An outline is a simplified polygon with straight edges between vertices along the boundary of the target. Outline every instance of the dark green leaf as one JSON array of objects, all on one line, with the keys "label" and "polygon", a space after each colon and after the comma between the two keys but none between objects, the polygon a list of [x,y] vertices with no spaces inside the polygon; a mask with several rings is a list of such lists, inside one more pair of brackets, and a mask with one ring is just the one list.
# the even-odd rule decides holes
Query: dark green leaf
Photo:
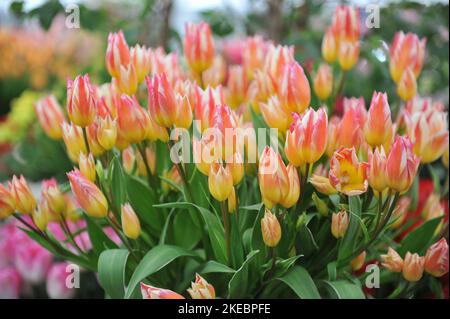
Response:
[{"label": "dark green leaf", "polygon": [[109,250],[106,250],[101,253],[98,262],[98,271],[99,281],[101,285],[110,298],[121,299],[124,297],[125,290],[125,273],[126,265],[129,253],[128,250],[122,249],[113,249]]}]

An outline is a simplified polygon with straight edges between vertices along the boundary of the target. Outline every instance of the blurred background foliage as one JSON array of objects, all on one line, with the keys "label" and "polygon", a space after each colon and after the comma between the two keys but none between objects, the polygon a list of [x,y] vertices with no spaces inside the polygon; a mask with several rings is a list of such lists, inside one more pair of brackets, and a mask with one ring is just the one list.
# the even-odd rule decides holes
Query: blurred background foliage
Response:
[{"label": "blurred background foliage", "polygon": [[[280,43],[294,45],[297,59],[309,72],[313,72],[321,61],[320,47],[324,29],[329,23],[335,6],[342,3],[355,4],[361,7],[361,15],[364,22],[368,13],[364,8],[370,1],[272,0],[211,0],[205,1],[167,0],[92,0],[88,1],[40,0],[11,0],[0,3],[0,154],[0,180],[14,173],[23,173],[29,178],[36,180],[63,172],[69,164],[60,145],[45,138],[34,119],[33,102],[40,96],[53,91],[61,104],[65,104],[65,87],[67,78],[74,78],[77,73],[89,73],[93,82],[101,83],[109,80],[103,63],[108,33],[122,28],[130,45],[137,42],[153,47],[161,46],[166,49],[180,52],[184,23],[190,20],[204,20],[210,24],[217,40],[217,46],[226,55],[238,38],[248,35],[261,34]],[[363,42],[360,62],[348,77],[344,91],[346,96],[363,96],[368,104],[373,90],[388,91],[391,105],[399,104],[388,71],[388,47],[397,31],[413,32],[427,39],[427,54],[424,67],[419,80],[419,91],[422,96],[431,96],[448,106],[449,60],[449,24],[448,1],[380,1],[380,28],[363,29]],[[76,3],[80,11],[80,29],[69,29],[65,27],[66,7],[70,3]]]}]

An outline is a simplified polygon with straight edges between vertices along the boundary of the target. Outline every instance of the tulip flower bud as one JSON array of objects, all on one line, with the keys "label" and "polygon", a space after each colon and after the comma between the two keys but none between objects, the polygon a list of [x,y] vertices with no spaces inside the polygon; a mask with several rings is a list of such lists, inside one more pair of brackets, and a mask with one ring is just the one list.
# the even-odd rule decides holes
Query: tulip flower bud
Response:
[{"label": "tulip flower bud", "polygon": [[242,55],[243,59],[243,64],[246,74],[249,79],[253,79],[255,70],[262,70],[263,68],[266,55],[268,47],[268,43],[261,36],[255,35],[256,36],[246,38],[244,47]]},{"label": "tulip flower bud", "polygon": [[97,132],[97,140],[103,149],[108,150],[112,149],[116,143],[117,137],[117,120],[113,120],[109,115],[99,120]]},{"label": "tulip flower bud", "polygon": [[[156,75],[152,78],[146,77],[146,80],[148,92],[148,99],[149,111],[151,115],[155,120],[158,125],[167,128],[171,128],[178,120],[178,104],[173,90],[165,73]],[[183,106],[182,112],[187,112],[187,108]],[[183,122],[182,118],[179,122]]]},{"label": "tulip flower bud", "polygon": [[213,60],[211,67],[206,70],[202,73],[202,79],[203,87],[216,87],[220,86],[223,82],[225,78],[227,67],[226,63],[223,57],[218,55]]},{"label": "tulip flower bud", "polygon": [[329,211],[328,206],[325,201],[324,201],[318,197],[316,193],[314,192],[312,195],[312,199],[316,207],[318,212],[323,216],[327,216]]},{"label": "tulip flower bud", "polygon": [[389,270],[389,271],[398,273],[402,272],[404,263],[403,259],[400,256],[395,250],[390,247],[389,248],[387,254],[381,255],[382,262],[382,266]]},{"label": "tulip flower bud", "polygon": [[441,277],[448,273],[449,269],[449,247],[447,243],[445,238],[441,238],[441,239],[430,247],[427,251],[425,257],[424,267],[425,271],[435,277]]},{"label": "tulip flower bud", "polygon": [[108,206],[107,199],[97,186],[85,177],[79,170],[75,169],[67,174],[70,184],[73,193],[77,201],[81,207],[89,216],[98,218],[102,218],[107,216],[108,212]]},{"label": "tulip flower bud", "polygon": [[214,45],[210,28],[208,24],[201,21],[199,24],[188,23],[185,27],[184,48],[184,53],[189,66],[194,73],[200,74],[211,66],[214,58]]},{"label": "tulip flower bud", "polygon": [[136,239],[140,236],[141,230],[140,223],[138,218],[135,212],[129,203],[127,203],[121,206],[121,220],[122,228],[124,233],[127,237],[132,239]]},{"label": "tulip flower bud", "polygon": [[50,209],[57,214],[61,214],[64,210],[66,205],[66,201],[63,194],[58,186],[57,182],[54,178],[47,180],[43,181],[42,186],[42,196],[47,202]]},{"label": "tulip flower bud", "polygon": [[285,72],[286,66],[291,63],[295,63],[294,54],[294,47],[292,46],[270,45],[267,52],[266,61],[264,67],[264,72],[268,74],[271,78],[277,81],[282,78],[282,77]]},{"label": "tulip flower bud", "polygon": [[294,112],[300,114],[304,112],[309,107],[311,99],[310,86],[302,67],[297,62],[293,62],[286,65],[284,69],[278,93],[282,106],[288,114]]},{"label": "tulip flower bud", "polygon": [[174,125],[179,128],[182,128],[189,129],[192,123],[193,117],[192,112],[192,108],[189,101],[188,97],[186,95],[182,96],[178,94],[176,96],[177,110],[177,114],[174,120]]},{"label": "tulip flower bud", "polygon": [[340,45],[339,46],[339,51],[338,55],[339,63],[342,69],[342,70],[347,71],[353,68],[356,63],[357,63],[359,55],[360,45],[358,42],[341,41]]},{"label": "tulip flower bud", "polygon": [[360,270],[363,265],[364,265],[366,257],[366,251],[363,251],[362,253],[353,259],[350,263],[350,265],[353,271],[357,271]]},{"label": "tulip flower bud", "polygon": [[267,103],[260,103],[260,110],[266,124],[271,128],[275,128],[284,133],[289,128],[290,120],[292,117],[291,115],[282,109],[280,101],[276,95],[270,97]]},{"label": "tulip flower bud", "polygon": [[264,216],[261,220],[261,229],[263,240],[266,246],[271,247],[276,247],[281,239],[281,227],[279,222],[277,218],[271,211],[266,208]]},{"label": "tulip flower bud", "polygon": [[128,95],[132,95],[136,93],[138,86],[138,80],[135,67],[131,62],[130,64],[125,66],[121,65],[119,69],[120,73],[119,71],[118,77],[114,78],[116,82],[117,88],[119,89],[120,93],[123,93]]},{"label": "tulip flower bud", "polygon": [[230,168],[231,173],[233,177],[233,185],[236,185],[240,183],[244,176],[244,167],[243,162],[244,164],[242,157],[239,152],[235,152],[231,159],[227,161],[227,166],[231,167]]},{"label": "tulip flower bud", "polygon": [[332,28],[328,28],[323,38],[321,47],[322,55],[326,62],[331,64],[332,63],[337,60],[338,52],[337,40],[336,38]]},{"label": "tulip flower bud", "polygon": [[[178,185],[182,183],[181,177],[177,168],[174,164],[170,170],[168,170],[164,171],[163,176],[165,179],[172,182],[172,184]],[[178,191],[178,189],[174,187],[170,184],[164,181],[161,183],[164,192],[168,192],[170,190],[174,191]]]},{"label": "tulip flower bud", "polygon": [[79,159],[78,163],[80,172],[89,180],[94,183],[96,179],[96,170],[94,156],[93,158],[92,154],[86,155],[82,153],[80,153]]},{"label": "tulip flower bud", "polygon": [[68,80],[67,87],[67,109],[70,120],[76,125],[81,127],[85,127],[89,125],[94,121],[96,113],[96,104],[95,95],[91,86],[88,75],[87,74],[83,76],[79,75],[72,81]]},{"label": "tulip flower bud", "polygon": [[245,74],[244,68],[240,65],[229,66],[228,76],[225,94],[226,96],[226,103],[233,109],[237,109],[243,102],[244,104],[247,94],[247,89],[249,84],[246,73]]},{"label": "tulip flower bud", "polygon": [[390,150],[386,163],[386,180],[388,187],[398,192],[402,193],[408,190],[412,184],[416,175],[420,160],[413,152],[411,142],[407,137],[397,136]]},{"label": "tulip flower bud", "polygon": [[142,83],[145,77],[149,74],[151,66],[151,56],[150,49],[148,49],[144,46],[137,45],[131,48],[130,53],[130,58],[136,72],[137,78],[137,83]]},{"label": "tulip flower bud", "polygon": [[405,219],[407,216],[408,209],[410,208],[411,202],[412,201],[410,197],[402,196],[399,200],[399,201],[392,214],[392,218],[393,222],[391,223],[391,227],[395,229],[400,227],[404,223]]},{"label": "tulip flower bud", "polygon": [[214,287],[198,274],[196,274],[195,282],[191,282],[191,288],[187,289],[187,290],[190,295],[192,299],[215,299],[215,291]]},{"label": "tulip flower bud", "polygon": [[417,82],[415,77],[411,69],[407,68],[403,74],[397,86],[397,93],[403,101],[408,101],[415,97],[417,92]]},{"label": "tulip flower bud", "polygon": [[317,191],[321,193],[326,195],[330,195],[337,194],[338,192],[331,184],[329,178],[325,176],[321,176],[316,174],[314,174],[310,177],[309,181]]},{"label": "tulip flower bud", "polygon": [[5,219],[11,215],[14,212],[15,206],[14,200],[10,191],[7,187],[0,183],[0,220]]},{"label": "tulip flower bud", "polygon": [[327,144],[327,135],[328,129],[327,125],[328,121],[326,111],[322,108],[316,111],[310,108],[304,114],[299,116],[294,113],[294,121],[286,136],[285,153],[289,162],[296,166],[299,166],[305,163],[312,164],[318,161],[325,151]]},{"label": "tulip flower bud", "polygon": [[67,151],[69,157],[73,162],[77,162],[79,158],[79,153],[87,153],[86,145],[84,140],[82,128],[73,124],[63,123],[62,126],[63,138]]},{"label": "tulip flower bud", "polygon": [[12,180],[9,185],[10,192],[15,203],[16,210],[23,214],[29,214],[33,212],[37,205],[36,199],[35,198],[25,179],[21,174],[19,179],[14,175]]},{"label": "tulip flower bud", "polygon": [[118,33],[110,33],[108,37],[108,44],[106,52],[106,66],[109,73],[112,77],[118,77],[120,72],[120,66],[124,65],[128,65],[130,62],[130,53],[128,45],[126,42],[123,32],[119,31]]},{"label": "tulip flower bud", "polygon": [[184,297],[179,294],[167,289],[163,289],[147,285],[141,282],[140,285],[143,299],[185,299]]},{"label": "tulip flower bud", "polygon": [[329,179],[331,184],[336,190],[349,196],[359,195],[367,191],[368,183],[367,177],[369,165],[364,162],[359,162],[354,148],[351,149],[347,148],[341,148],[340,150],[336,151],[330,161],[330,166]]},{"label": "tulip flower bud", "polygon": [[32,213],[32,218],[34,223],[40,231],[45,231],[46,229],[49,221],[46,212],[46,208],[42,207],[41,204],[45,202],[40,202],[38,206],[38,209],[35,209]]},{"label": "tulip flower bud", "polygon": [[132,146],[128,147],[122,151],[122,164],[124,169],[127,173],[131,175],[133,174],[136,167],[136,156],[132,147],[130,147]]},{"label": "tulip flower bud", "polygon": [[416,282],[420,280],[422,278],[424,269],[424,257],[420,257],[417,253],[412,254],[409,252],[407,252],[404,260],[403,267],[403,276],[407,281],[412,282]]},{"label": "tulip flower bud", "polygon": [[294,165],[289,164],[286,169],[287,171],[289,185],[288,192],[284,194],[283,198],[280,203],[283,207],[288,208],[294,206],[297,202],[299,198],[300,194],[300,183],[298,174],[297,170]]},{"label": "tulip flower bud", "polygon": [[135,97],[132,98],[124,94],[122,94],[120,99],[120,103],[118,109],[118,128],[121,134],[128,142],[133,143],[138,143],[146,139],[148,133],[147,130],[149,122],[149,116],[147,112],[141,107]]},{"label": "tulip flower bud", "polygon": [[369,184],[375,191],[382,192],[386,189],[387,185],[386,180],[386,157],[383,146],[380,146],[380,148],[376,148],[374,152],[369,149],[369,173],[368,180]]},{"label": "tulip flower bud", "polygon": [[236,192],[234,186],[227,200],[228,207],[228,211],[229,213],[233,213],[236,212],[237,200]]},{"label": "tulip flower bud", "polygon": [[208,184],[211,195],[217,200],[221,202],[226,200],[230,195],[232,191],[233,187],[233,178],[230,167],[228,165],[224,167],[221,163],[215,162],[210,165],[210,170],[208,178]]},{"label": "tulip flower bud", "polygon": [[369,110],[367,119],[366,123],[364,127],[364,133],[367,143],[373,147],[379,146],[384,144],[389,138],[392,128],[392,124],[390,108],[388,102],[386,93],[380,93],[374,92]]},{"label": "tulip flower bud", "polygon": [[40,124],[47,135],[48,136],[53,139],[58,140],[62,138],[62,130],[61,125],[64,121],[65,117],[58,102],[53,94],[46,97],[41,99],[34,104],[34,109]]},{"label": "tulip flower bud", "polygon": [[343,238],[347,230],[349,223],[349,218],[348,214],[345,210],[341,210],[340,212],[332,214],[332,220],[331,231],[333,236],[338,239],[339,238]]},{"label": "tulip flower bud", "polygon": [[327,64],[321,64],[314,79],[314,91],[318,98],[323,101],[327,99],[331,95],[333,87],[333,75],[331,67]]}]

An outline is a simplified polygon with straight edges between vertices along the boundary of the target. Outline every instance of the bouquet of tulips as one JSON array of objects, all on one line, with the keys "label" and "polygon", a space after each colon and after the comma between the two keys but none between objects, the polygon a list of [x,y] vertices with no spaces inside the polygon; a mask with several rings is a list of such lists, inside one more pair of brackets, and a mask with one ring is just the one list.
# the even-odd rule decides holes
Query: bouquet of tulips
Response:
[{"label": "bouquet of tulips", "polygon": [[[65,111],[52,95],[36,102],[35,110],[42,128],[49,137],[62,142],[75,168],[67,174],[68,182],[44,181],[41,197],[37,201],[23,177],[14,177],[8,185],[0,188],[0,217],[15,217],[25,233],[58,257],[98,273],[99,282],[107,297],[116,298],[387,298],[420,297],[432,293],[439,297],[442,290],[440,278],[448,273],[448,224],[440,200],[448,194],[448,127],[443,105],[417,96],[417,82],[425,56],[426,41],[411,33],[397,32],[389,50],[389,69],[393,82],[387,81],[386,87],[396,85],[398,97],[375,91],[367,109],[363,97],[342,97],[345,80],[357,64],[362,43],[359,9],[339,5],[322,41],[323,62],[308,70],[295,60],[293,47],[277,45],[257,35],[243,40],[240,60],[232,64],[216,52],[210,28],[206,23],[186,24],[183,56],[137,45],[129,47],[122,32],[109,34],[105,62],[112,81],[98,86],[90,82],[88,75],[80,75],[67,83],[67,98]],[[417,205],[419,179],[428,169],[433,179],[435,201],[420,225],[412,228],[406,213]],[[63,235],[56,238],[52,229],[56,224]],[[437,166],[447,177],[446,182],[441,181]],[[389,102],[397,99],[396,107],[390,107]]]}]

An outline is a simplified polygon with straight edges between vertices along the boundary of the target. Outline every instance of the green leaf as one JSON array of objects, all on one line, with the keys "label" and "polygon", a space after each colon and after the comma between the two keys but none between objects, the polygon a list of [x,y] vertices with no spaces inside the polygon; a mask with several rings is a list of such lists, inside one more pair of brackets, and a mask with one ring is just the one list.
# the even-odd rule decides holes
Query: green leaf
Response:
[{"label": "green leaf", "polygon": [[357,196],[349,196],[349,224],[348,228],[340,245],[338,255],[339,260],[343,259],[350,255],[354,250],[355,246],[358,242],[357,239],[359,232],[360,228],[361,212],[362,207],[361,203],[361,199]]},{"label": "green leaf", "polygon": [[125,175],[122,168],[121,163],[116,155],[111,162],[110,167],[110,172],[109,170],[111,185],[111,190],[115,207],[118,210],[120,210],[122,204],[124,204],[127,200],[127,189],[125,183],[126,182]]},{"label": "green leaf", "polygon": [[441,216],[427,221],[412,231],[402,240],[400,248],[396,251],[403,257],[408,251],[412,253],[417,253],[421,255],[425,253],[425,252],[432,243],[435,236],[436,229],[442,220],[443,216]]},{"label": "green leaf", "polygon": [[136,268],[130,280],[126,291],[125,298],[129,299],[133,292],[136,287],[142,280],[151,275],[162,269],[174,260],[181,257],[192,257],[199,258],[194,253],[186,250],[180,247],[168,245],[161,245],[155,247],[148,252],[143,258]]},{"label": "green leaf", "polygon": [[434,191],[436,194],[440,194],[441,190],[439,189],[441,188],[440,183],[440,179],[439,175],[430,163],[427,166],[429,171],[432,178],[433,183],[434,187]]},{"label": "green leaf", "polygon": [[212,260],[206,263],[198,272],[201,274],[218,273],[235,273],[235,270],[225,265]]},{"label": "green leaf", "polygon": [[125,273],[126,265],[129,253],[127,249],[112,249],[110,250],[106,250],[101,253],[98,262],[98,269],[99,281],[101,285],[110,298],[119,299],[123,299],[125,291],[124,289],[125,285]]},{"label": "green leaf", "polygon": [[306,269],[300,266],[296,266],[283,276],[276,279],[281,281],[291,288],[301,299],[320,299],[321,297],[313,280],[310,275]]},{"label": "green leaf", "polygon": [[339,281],[323,281],[324,287],[328,293],[330,298],[335,299],[365,299],[365,296],[360,286],[349,282],[345,280],[341,280]]},{"label": "green leaf", "polygon": [[247,258],[241,266],[236,272],[231,279],[228,285],[228,298],[242,298],[247,296],[249,285],[250,287],[249,272],[249,266],[251,262],[254,258],[259,252],[258,250],[254,250],[248,254]]},{"label": "green leaf", "polygon": [[100,226],[91,218],[85,214],[84,216],[86,220],[87,224],[87,229],[90,240],[92,243],[94,251],[98,256],[106,249],[112,249],[117,248],[117,245],[105,234]]},{"label": "green leaf", "polygon": [[296,255],[298,256],[294,256],[287,259],[281,260],[277,260],[276,262],[274,274],[273,276],[276,277],[280,277],[284,275],[295,263],[299,258],[303,256],[304,255]]}]

